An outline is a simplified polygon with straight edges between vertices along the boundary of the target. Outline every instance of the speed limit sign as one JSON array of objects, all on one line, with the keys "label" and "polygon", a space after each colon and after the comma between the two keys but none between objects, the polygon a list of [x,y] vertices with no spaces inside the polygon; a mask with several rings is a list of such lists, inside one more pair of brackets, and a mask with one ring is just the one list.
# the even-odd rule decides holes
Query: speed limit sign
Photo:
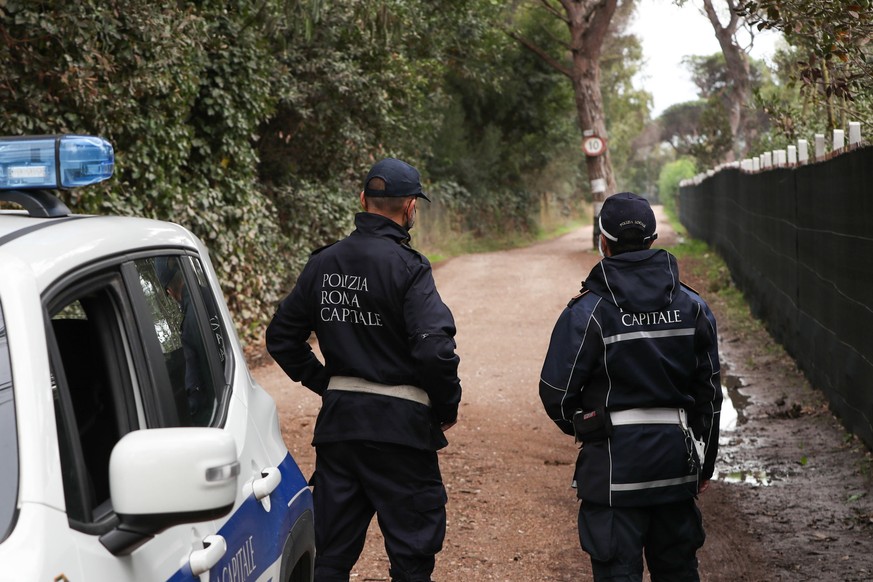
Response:
[{"label": "speed limit sign", "polygon": [[583,138],[582,149],[586,156],[593,157],[602,155],[606,149],[605,139],[595,135],[590,135]]}]

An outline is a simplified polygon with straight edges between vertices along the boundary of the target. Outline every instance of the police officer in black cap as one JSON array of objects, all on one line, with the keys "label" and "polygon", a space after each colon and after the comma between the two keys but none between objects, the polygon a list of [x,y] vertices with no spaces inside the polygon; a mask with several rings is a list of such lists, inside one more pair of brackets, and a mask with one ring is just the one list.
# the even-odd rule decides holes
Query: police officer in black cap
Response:
[{"label": "police officer in black cap", "polygon": [[546,411],[559,428],[582,444],[573,479],[581,502],[578,524],[581,547],[590,555],[595,581],[642,581],[644,555],[653,582],[698,581],[696,552],[706,539],[694,498],[706,489],[714,470],[718,441],[719,417],[722,400],[715,319],[701,296],[678,280],[678,266],[675,257],[663,250],[650,249],[656,235],[654,214],[646,199],[631,193],[619,193],[605,200],[600,216],[602,258],[583,283],[581,293],[571,301],[557,320],[542,371],[538,390]]},{"label": "police officer in black cap", "polygon": [[[388,157],[372,166],[359,197],[364,211],[355,216],[356,229],[345,239],[313,252],[289,296],[280,305],[267,330],[267,350],[290,377],[323,397],[314,432],[316,467],[312,478],[316,533],[315,581],[346,581],[363,548],[367,529],[374,512],[384,536],[392,581],[428,582],[445,536],[447,499],[436,451],[448,444],[443,432],[455,424],[461,393],[454,337],[456,331],[453,316],[437,292],[428,260],[409,246],[409,230],[413,226],[418,198],[428,199],[422,191],[418,170],[402,161]],[[324,365],[314,355],[307,340],[314,330],[324,357]]]}]

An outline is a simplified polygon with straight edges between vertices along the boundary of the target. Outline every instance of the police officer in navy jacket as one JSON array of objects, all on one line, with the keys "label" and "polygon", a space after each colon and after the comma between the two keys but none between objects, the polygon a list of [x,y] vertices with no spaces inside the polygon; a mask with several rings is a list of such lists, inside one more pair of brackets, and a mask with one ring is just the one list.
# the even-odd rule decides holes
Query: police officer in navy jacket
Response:
[{"label": "police officer in navy jacket", "polygon": [[653,581],[698,581],[696,552],[706,539],[694,498],[706,489],[714,470],[722,398],[715,320],[703,298],[680,282],[677,261],[669,252],[650,248],[657,235],[654,213],[646,200],[632,193],[619,193],[605,200],[600,216],[602,258],[583,283],[581,293],[571,301],[557,320],[542,370],[539,391],[545,410],[558,427],[581,444],[573,479],[581,502],[578,523],[581,546],[590,556],[595,580],[641,581],[644,556]]},{"label": "police officer in navy jacket", "polygon": [[[290,377],[323,397],[314,432],[316,467],[312,478],[316,533],[315,581],[346,581],[363,548],[367,529],[375,512],[384,537],[392,581],[428,582],[445,536],[447,499],[436,451],[448,444],[443,432],[456,422],[461,392],[454,338],[456,331],[453,316],[437,292],[428,260],[409,246],[409,229],[413,227],[417,198],[425,198],[416,168],[391,157],[372,166],[359,197],[364,211],[355,215],[355,229],[347,238],[314,252],[287,298],[280,305],[267,330],[267,350]],[[315,356],[307,340],[314,331],[324,358],[323,365]]]}]

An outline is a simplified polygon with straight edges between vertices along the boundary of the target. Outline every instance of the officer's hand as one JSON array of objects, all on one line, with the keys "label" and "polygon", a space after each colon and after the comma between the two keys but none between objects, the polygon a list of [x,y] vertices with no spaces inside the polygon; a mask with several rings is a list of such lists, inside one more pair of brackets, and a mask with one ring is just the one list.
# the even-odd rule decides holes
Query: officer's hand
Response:
[{"label": "officer's hand", "polygon": [[710,480],[705,480],[700,483],[700,485],[699,483],[698,494],[702,494],[703,493],[708,489],[710,484]]},{"label": "officer's hand", "polygon": [[441,430],[444,432],[448,430],[455,425],[457,421],[452,421],[440,425]]}]

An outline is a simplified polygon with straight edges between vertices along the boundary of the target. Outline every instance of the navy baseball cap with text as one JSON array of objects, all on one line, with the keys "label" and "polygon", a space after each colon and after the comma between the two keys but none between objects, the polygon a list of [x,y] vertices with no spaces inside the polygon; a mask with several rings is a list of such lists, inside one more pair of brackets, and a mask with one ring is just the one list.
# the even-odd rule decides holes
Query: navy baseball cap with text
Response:
[{"label": "navy baseball cap with text", "polygon": [[[423,193],[418,170],[405,162],[394,158],[386,158],[376,163],[370,170],[366,178],[364,192],[365,196],[380,197],[420,197],[430,202],[429,198]],[[373,178],[381,178],[385,183],[385,190],[372,189],[368,186]]]},{"label": "navy baseball cap with text", "polygon": [[629,239],[641,240],[643,242],[656,239],[656,220],[653,211],[647,199],[630,192],[621,192],[607,198],[604,202],[600,212],[599,221],[600,230],[606,238],[614,242],[623,242]]}]

